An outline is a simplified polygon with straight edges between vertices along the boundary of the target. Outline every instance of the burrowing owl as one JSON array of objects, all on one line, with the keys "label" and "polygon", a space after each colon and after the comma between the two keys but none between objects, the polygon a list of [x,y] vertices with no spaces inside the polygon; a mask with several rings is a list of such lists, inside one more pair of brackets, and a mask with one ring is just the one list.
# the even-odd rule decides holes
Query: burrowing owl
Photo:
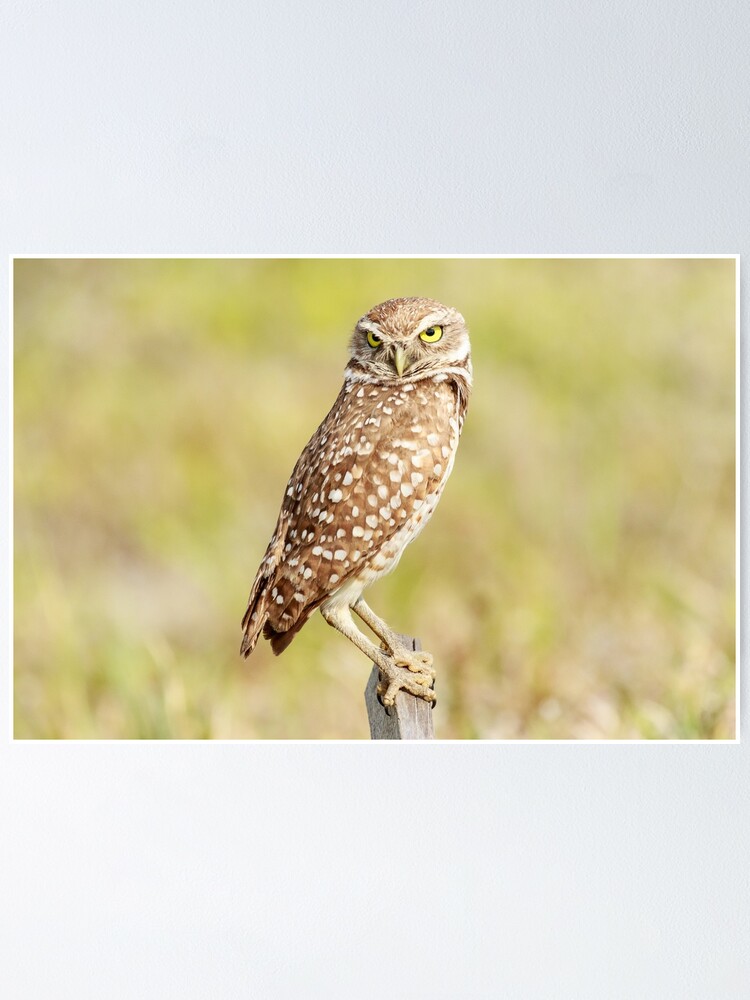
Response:
[{"label": "burrowing owl", "polygon": [[[261,631],[277,655],[284,650],[316,609],[381,668],[383,703],[392,705],[399,688],[433,702],[432,655],[407,649],[385,622],[376,616],[361,597],[366,587],[396,566],[403,551],[430,519],[452,468],[472,383],[469,336],[463,317],[456,310],[426,298],[396,298],[372,308],[356,325],[350,344],[350,357],[339,396],[297,461],[286,490],[276,528],[256,576],[242,624],[245,633],[240,651],[246,656],[254,649]],[[353,624],[352,609],[384,643],[380,649]]]}]

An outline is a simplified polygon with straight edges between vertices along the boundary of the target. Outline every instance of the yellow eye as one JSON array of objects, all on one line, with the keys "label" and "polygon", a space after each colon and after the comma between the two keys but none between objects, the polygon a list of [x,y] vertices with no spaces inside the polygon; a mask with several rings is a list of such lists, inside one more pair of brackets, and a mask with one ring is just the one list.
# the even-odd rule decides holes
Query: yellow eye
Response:
[{"label": "yellow eye", "polygon": [[421,341],[428,343],[436,343],[443,337],[443,328],[439,326],[431,326],[419,334]]},{"label": "yellow eye", "polygon": [[381,338],[380,338],[371,331],[368,330],[366,339],[370,347],[374,349],[378,347],[382,342]]}]

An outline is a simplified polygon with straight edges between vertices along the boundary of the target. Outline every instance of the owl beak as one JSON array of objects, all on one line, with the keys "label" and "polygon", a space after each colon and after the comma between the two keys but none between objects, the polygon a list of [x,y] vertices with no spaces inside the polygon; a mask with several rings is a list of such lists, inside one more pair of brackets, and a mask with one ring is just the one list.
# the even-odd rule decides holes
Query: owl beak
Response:
[{"label": "owl beak", "polygon": [[394,354],[394,365],[399,377],[403,376],[403,374],[409,359],[405,350],[401,347],[396,347]]}]

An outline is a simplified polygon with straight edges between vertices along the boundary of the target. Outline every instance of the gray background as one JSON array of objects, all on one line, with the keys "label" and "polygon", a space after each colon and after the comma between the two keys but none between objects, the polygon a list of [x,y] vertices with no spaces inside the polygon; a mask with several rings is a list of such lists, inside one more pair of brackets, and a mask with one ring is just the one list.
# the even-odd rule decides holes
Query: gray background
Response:
[{"label": "gray background", "polygon": [[[6,736],[1,750],[0,957],[4,994],[10,997],[294,997],[745,998],[750,980],[747,839],[750,759],[744,746],[12,744]],[[750,20],[745,2],[596,5],[579,3],[293,4],[27,3],[5,2],[0,13],[0,234],[3,252],[354,253],[745,252],[750,238],[747,52]],[[10,719],[10,613],[1,616],[8,683],[2,689],[2,718]],[[9,524],[10,494],[3,491],[3,524]],[[9,469],[9,439],[3,439],[3,469]]]}]

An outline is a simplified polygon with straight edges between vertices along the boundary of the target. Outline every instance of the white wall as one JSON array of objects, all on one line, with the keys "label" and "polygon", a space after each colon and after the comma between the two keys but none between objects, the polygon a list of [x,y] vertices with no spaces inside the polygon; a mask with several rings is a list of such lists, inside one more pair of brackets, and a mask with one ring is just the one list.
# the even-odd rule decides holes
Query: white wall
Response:
[{"label": "white wall", "polygon": [[[48,997],[501,997],[555,1000],[745,998],[750,980],[747,832],[750,827],[750,758],[745,746],[12,744],[9,721],[0,750],[0,960],[4,995],[20,1000]],[[606,5],[526,2],[266,4],[6,2],[0,15],[0,234],[4,288],[10,252],[415,252],[741,252],[750,250],[750,193],[747,153],[749,7],[737,0]],[[2,686],[2,718],[10,720],[10,613],[1,615],[8,684]],[[9,524],[9,490],[3,489],[2,524]],[[9,470],[9,439],[0,457]]]}]

